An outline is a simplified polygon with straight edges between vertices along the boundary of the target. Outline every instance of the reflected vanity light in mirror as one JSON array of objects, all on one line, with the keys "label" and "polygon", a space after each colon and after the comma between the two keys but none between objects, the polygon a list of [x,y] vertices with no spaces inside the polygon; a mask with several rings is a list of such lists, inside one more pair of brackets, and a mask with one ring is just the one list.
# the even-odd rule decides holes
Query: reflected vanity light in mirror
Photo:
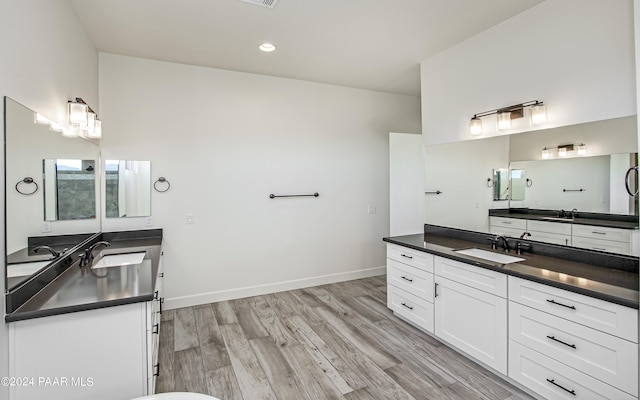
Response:
[{"label": "reflected vanity light in mirror", "polygon": [[542,159],[547,159],[551,158],[551,150],[557,149],[557,156],[565,158],[570,156],[572,152],[576,156],[587,156],[587,146],[583,143],[578,144],[568,144],[562,145],[555,147],[543,147],[541,155]]}]

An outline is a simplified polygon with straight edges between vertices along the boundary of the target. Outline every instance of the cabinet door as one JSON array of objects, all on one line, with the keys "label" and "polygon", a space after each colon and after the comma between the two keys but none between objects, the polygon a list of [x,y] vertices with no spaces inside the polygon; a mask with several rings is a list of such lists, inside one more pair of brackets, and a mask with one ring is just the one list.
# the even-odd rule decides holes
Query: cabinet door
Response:
[{"label": "cabinet door", "polygon": [[443,340],[499,372],[506,375],[507,371],[507,300],[436,275],[435,298],[434,304],[435,310],[435,334]]}]

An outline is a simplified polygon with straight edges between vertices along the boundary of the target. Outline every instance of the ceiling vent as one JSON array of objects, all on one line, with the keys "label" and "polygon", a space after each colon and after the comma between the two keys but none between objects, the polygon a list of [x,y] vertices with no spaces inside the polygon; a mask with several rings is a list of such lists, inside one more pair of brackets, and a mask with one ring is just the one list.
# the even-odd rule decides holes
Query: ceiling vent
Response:
[{"label": "ceiling vent", "polygon": [[279,0],[241,0],[241,1],[260,6],[272,9],[273,8],[274,8],[278,1]]}]

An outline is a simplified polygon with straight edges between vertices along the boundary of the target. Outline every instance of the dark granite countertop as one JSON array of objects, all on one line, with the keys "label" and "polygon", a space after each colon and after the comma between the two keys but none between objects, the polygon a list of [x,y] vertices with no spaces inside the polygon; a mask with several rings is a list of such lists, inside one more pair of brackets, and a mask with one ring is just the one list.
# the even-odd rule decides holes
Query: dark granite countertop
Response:
[{"label": "dark granite countertop", "polygon": [[[72,260],[71,265],[59,273],[34,294],[21,303],[15,310],[4,317],[9,322],[120,305],[154,300],[154,292],[159,264],[161,241],[161,230],[158,237],[149,237],[121,232],[96,235],[89,244],[102,240],[109,240],[111,247],[103,247],[101,251],[95,250],[96,257],[93,263],[97,263],[101,257],[114,254],[145,252],[142,263],[95,269],[82,275],[79,266],[78,253],[67,256]],[[37,284],[37,278],[31,284]]]},{"label": "dark granite countertop", "polygon": [[541,210],[521,209],[515,208],[513,209],[493,209],[488,211],[490,216],[520,219],[535,220],[558,223],[566,223],[580,225],[585,225],[633,230],[639,229],[638,217],[624,215],[577,212],[575,218],[562,218],[556,217],[555,212],[548,210]]},{"label": "dark granite countertop", "polygon": [[[639,308],[639,279],[637,263],[637,257],[619,257],[611,256],[611,260],[621,259],[625,265],[618,269],[615,264],[607,267],[525,252],[517,257],[526,259],[524,261],[505,265],[457,253],[453,250],[475,247],[504,254],[502,250],[491,250],[489,244],[480,244],[476,242],[457,238],[428,234],[411,235],[383,238],[385,242],[391,243],[455,260],[525,279],[541,283],[637,309]],[[597,257],[606,259],[606,254],[599,253]],[[635,261],[635,269],[628,266]]]}]

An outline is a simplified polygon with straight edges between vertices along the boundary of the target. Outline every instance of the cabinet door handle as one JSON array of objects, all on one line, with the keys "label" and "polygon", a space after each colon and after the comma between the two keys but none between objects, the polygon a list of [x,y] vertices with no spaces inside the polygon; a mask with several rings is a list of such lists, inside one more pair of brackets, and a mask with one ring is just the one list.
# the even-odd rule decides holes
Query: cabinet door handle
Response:
[{"label": "cabinet door handle", "polygon": [[413,279],[408,278],[404,276],[401,276],[401,278],[409,282],[413,282]]},{"label": "cabinet door handle", "polygon": [[162,306],[164,302],[164,298],[161,298],[159,302],[159,310],[158,312],[161,316],[162,312]]},{"label": "cabinet door handle", "polygon": [[503,224],[508,224],[508,225],[512,224],[512,222],[502,221]]},{"label": "cabinet door handle", "polygon": [[555,301],[556,300],[551,299],[547,299],[546,301],[553,304],[564,307],[571,309],[576,310],[576,308],[575,306],[571,306],[560,303]]},{"label": "cabinet door handle", "polygon": [[567,392],[575,396],[576,395],[575,390],[570,390],[556,383],[554,379],[548,379],[547,377],[546,381]]},{"label": "cabinet door handle", "polygon": [[158,363],[154,365],[154,371],[153,376],[155,377],[159,377],[160,373],[160,363]]},{"label": "cabinet door handle", "polygon": [[159,292],[157,289],[154,293],[154,300],[158,300]]},{"label": "cabinet door handle", "polygon": [[162,271],[159,275],[160,278],[164,277],[164,273]]},{"label": "cabinet door handle", "polygon": [[405,254],[401,254],[401,256],[406,258],[411,259],[414,257],[406,255]]},{"label": "cabinet door handle", "polygon": [[574,344],[570,344],[558,339],[554,337],[556,336],[551,336],[547,335],[546,337],[552,340],[560,343],[566,346],[570,347],[574,349],[576,349],[576,345]]},{"label": "cabinet door handle", "polygon": [[152,334],[159,334],[159,323],[156,323],[152,328]]},{"label": "cabinet door handle", "polygon": [[413,310],[414,307],[410,306],[405,303],[401,303],[401,305],[410,310]]},{"label": "cabinet door handle", "polygon": [[437,292],[438,287],[438,283],[434,283],[434,297],[438,297],[438,290]]}]

